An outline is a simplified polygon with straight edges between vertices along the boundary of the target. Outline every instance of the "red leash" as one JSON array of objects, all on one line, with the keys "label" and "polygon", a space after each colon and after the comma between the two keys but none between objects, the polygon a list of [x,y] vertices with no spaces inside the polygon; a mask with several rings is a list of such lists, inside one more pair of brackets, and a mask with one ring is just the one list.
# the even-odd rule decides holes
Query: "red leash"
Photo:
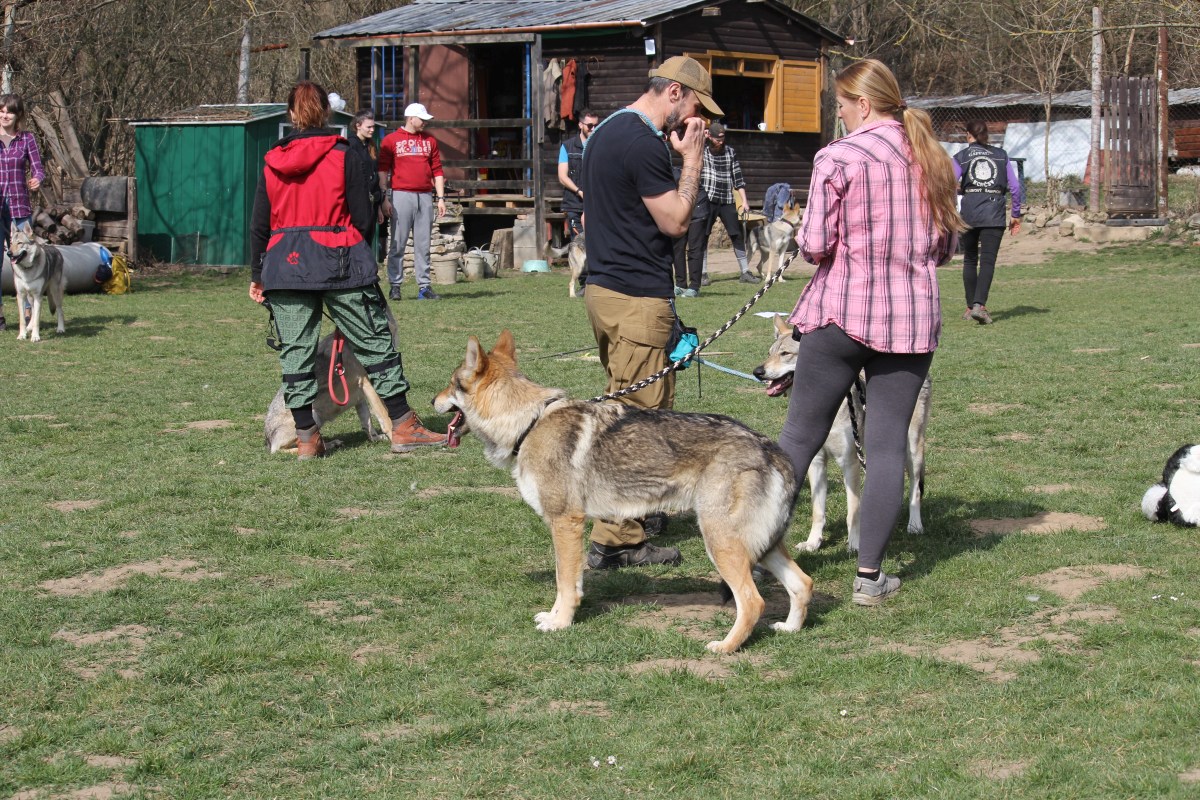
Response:
[{"label": "red leash", "polygon": [[[348,385],[345,376],[345,370],[343,360],[343,353],[345,345],[345,338],[340,329],[335,329],[332,345],[332,356],[330,362],[328,377],[328,389],[331,400],[338,406],[348,405],[349,397]],[[334,379],[335,375],[340,379],[343,395],[340,400],[337,395]]]}]

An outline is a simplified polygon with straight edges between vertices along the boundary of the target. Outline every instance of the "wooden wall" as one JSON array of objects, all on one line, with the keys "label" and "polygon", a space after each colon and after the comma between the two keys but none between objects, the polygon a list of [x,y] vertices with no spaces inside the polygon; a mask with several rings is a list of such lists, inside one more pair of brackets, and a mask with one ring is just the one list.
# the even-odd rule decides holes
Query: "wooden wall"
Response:
[{"label": "wooden wall", "polygon": [[785,59],[815,60],[821,58],[820,39],[805,27],[764,4],[740,5],[736,8],[718,6],[722,12],[721,16],[705,17],[698,11],[662,23],[662,45],[664,58],[689,52],[703,52],[711,49],[749,53],[771,54]]}]

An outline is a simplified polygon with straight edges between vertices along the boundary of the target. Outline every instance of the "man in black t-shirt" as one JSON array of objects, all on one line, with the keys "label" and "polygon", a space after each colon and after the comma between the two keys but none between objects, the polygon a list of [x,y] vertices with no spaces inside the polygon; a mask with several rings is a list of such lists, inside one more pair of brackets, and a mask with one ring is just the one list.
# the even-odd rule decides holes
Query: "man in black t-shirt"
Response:
[{"label": "man in black t-shirt", "polygon": [[[699,188],[705,121],[698,115],[702,107],[712,117],[723,115],[712,97],[712,77],[696,60],[677,55],[650,72],[647,90],[637,101],[606,119],[588,138],[583,157],[584,210],[589,274],[585,295],[587,311],[608,377],[607,392],[614,392],[663,369],[669,363],[666,349],[675,318],[671,303],[675,291],[672,270],[673,240],[687,231]],[[592,570],[649,564],[679,564],[681,559],[678,549],[650,545],[642,522],[595,520],[587,562]],[[646,408],[672,408],[674,397],[674,375],[619,400]],[[671,150],[679,154],[683,163],[678,185],[672,173]]]}]

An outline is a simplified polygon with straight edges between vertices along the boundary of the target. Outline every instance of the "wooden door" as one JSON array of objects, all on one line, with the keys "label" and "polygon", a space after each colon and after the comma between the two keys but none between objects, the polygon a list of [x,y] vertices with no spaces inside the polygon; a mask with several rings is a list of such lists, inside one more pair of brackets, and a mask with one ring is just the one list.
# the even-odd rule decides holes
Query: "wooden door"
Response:
[{"label": "wooden door", "polygon": [[1131,216],[1154,215],[1157,210],[1156,190],[1158,169],[1157,92],[1154,79],[1119,76],[1108,79],[1104,86],[1103,106],[1106,202],[1108,214]]}]

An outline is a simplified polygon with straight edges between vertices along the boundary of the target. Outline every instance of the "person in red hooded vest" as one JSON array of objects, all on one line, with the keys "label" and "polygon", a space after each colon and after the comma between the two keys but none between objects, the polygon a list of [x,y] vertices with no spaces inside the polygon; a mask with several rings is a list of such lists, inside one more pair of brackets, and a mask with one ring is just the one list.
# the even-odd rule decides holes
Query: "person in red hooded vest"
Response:
[{"label": "person in red hooded vest", "polygon": [[369,175],[359,159],[348,157],[348,142],[325,126],[330,110],[327,92],[313,82],[301,81],[288,94],[288,113],[295,131],[275,144],[267,153],[254,204],[251,223],[251,300],[269,303],[278,325],[285,400],[296,422],[299,459],[322,457],[327,453],[311,408],[319,390],[314,370],[323,307],[347,339],[387,408],[392,422],[392,452],[408,452],[420,447],[445,445],[446,436],[426,430],[405,399],[409,388],[387,321],[386,302],[378,286],[377,265],[363,236],[373,214],[368,191]]}]

